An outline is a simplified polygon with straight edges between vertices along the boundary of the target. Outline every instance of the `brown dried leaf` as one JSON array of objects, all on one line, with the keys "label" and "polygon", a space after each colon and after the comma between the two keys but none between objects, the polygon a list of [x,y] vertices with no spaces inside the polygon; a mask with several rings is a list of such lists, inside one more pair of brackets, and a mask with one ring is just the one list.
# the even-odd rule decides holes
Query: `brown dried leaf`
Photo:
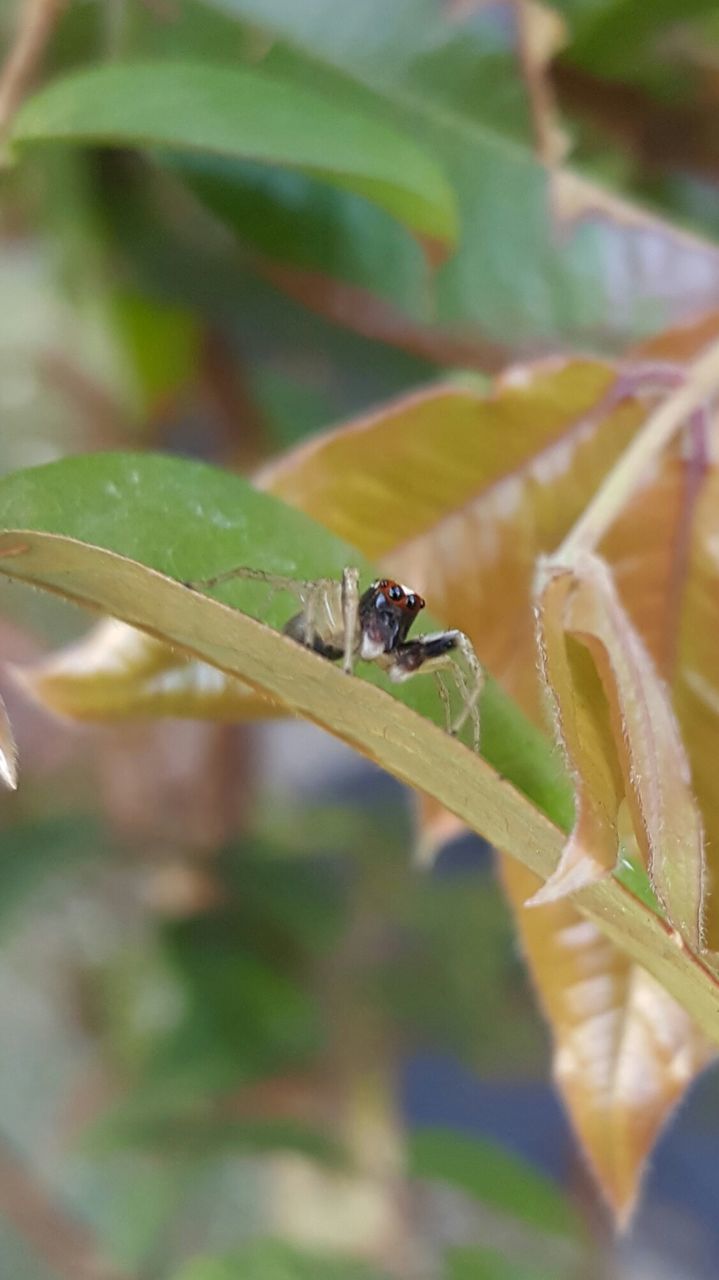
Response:
[{"label": "brown dried leaf", "polygon": [[620,1225],[626,1225],[636,1202],[645,1162],[667,1118],[693,1079],[716,1052],[688,1014],[643,970],[612,945],[592,921],[585,919],[567,899],[536,910],[523,905],[542,884],[537,877],[510,857],[501,859],[502,880],[512,905],[527,959],[555,1042],[554,1074],[585,1153]]}]

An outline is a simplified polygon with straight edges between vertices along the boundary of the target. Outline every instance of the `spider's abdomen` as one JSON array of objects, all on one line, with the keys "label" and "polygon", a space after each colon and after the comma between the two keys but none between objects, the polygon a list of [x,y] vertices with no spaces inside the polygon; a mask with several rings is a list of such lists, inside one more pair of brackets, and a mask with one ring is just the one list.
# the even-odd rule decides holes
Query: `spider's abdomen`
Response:
[{"label": "spider's abdomen", "polygon": [[331,661],[335,661],[343,657],[343,649],[339,647],[330,639],[325,639],[314,629],[309,626],[307,618],[304,612],[300,612],[289,619],[283,628],[283,633],[314,652]]}]

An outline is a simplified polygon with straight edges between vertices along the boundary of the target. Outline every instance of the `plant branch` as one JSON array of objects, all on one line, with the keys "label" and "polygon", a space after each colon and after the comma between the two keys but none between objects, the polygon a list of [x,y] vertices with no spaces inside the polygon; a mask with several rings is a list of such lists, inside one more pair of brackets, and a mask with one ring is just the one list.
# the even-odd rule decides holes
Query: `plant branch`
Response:
[{"label": "plant branch", "polygon": [[[8,531],[0,537],[2,572],[42,587],[102,613],[111,614],[220,668],[345,740],[402,781],[434,797],[470,827],[546,879],[556,870],[566,835],[480,757],[396,699],[363,680],[353,679],[350,692],[346,675],[321,658],[251,618],[212,599],[189,592],[183,585],[122,556],[67,537],[44,533]],[[719,984],[707,967],[680,943],[671,929],[609,875],[584,889],[574,900],[578,909],[597,923],[616,945],[644,967],[684,1006],[709,1037],[719,1043]],[[4,560],[4,546],[27,545],[27,553]]]}]

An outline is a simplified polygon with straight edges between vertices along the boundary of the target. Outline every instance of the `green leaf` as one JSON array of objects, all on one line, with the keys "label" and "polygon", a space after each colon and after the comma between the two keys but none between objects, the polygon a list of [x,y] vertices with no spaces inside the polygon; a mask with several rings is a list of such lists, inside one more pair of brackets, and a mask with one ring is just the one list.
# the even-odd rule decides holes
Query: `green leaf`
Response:
[{"label": "green leaf", "polygon": [[634,854],[621,847],[619,861],[612,874],[631,892],[650,909],[663,918],[666,914],[658,900],[653,888],[648,874],[638,854]]},{"label": "green leaf", "polygon": [[[0,481],[0,528],[23,528],[63,535],[125,556],[180,581],[201,579],[238,564],[299,578],[339,577],[345,565],[357,565],[366,580],[374,575],[370,564],[353,548],[304,515],[227,472],[167,456],[104,453],[77,457],[15,474]],[[563,826],[571,825],[572,792],[548,743],[491,679],[482,696],[482,714],[487,722],[482,746],[485,757]],[[266,586],[237,581],[223,590],[223,598],[279,629],[293,611],[294,600],[282,592],[271,598]],[[393,690],[393,696],[443,724],[443,711],[432,681],[419,678],[394,687],[373,665],[361,664],[357,677]],[[75,575],[62,574],[60,587],[110,613],[123,614],[126,610],[108,601],[120,584],[108,568],[90,569],[94,554],[88,550],[91,581],[81,589]],[[155,589],[138,581],[127,597],[127,586],[120,590],[139,625],[159,630],[150,624],[145,610]],[[209,599],[185,591],[179,611],[185,621],[214,605]],[[22,553],[6,561],[5,571],[24,576]],[[167,616],[167,630],[159,632],[171,641],[173,629]],[[227,662],[217,654],[209,660],[227,668]],[[188,637],[187,647],[195,650],[197,644]]]},{"label": "green leaf", "polygon": [[492,1206],[549,1232],[572,1235],[578,1226],[560,1188],[519,1158],[509,1154],[502,1148],[484,1139],[468,1139],[448,1130],[428,1129],[417,1132],[410,1140],[409,1172],[415,1177],[447,1182]]},{"label": "green leaf", "polygon": [[[435,273],[417,247],[390,219],[346,191],[319,186],[304,173],[275,172],[205,155],[187,172],[190,183],[225,222],[274,264],[272,278],[315,307],[363,331],[455,363],[497,359],[488,339],[516,347],[531,342],[570,342],[577,347],[617,346],[713,303],[719,278],[719,257],[711,244],[693,239],[637,208],[624,208],[599,186],[564,185],[535,159],[521,77],[516,70],[514,8],[499,3],[452,22],[438,0],[393,0],[390,19],[385,0],[353,0],[351,21],[335,0],[221,0],[223,13],[236,17],[237,58],[251,57],[249,35],[266,40],[263,69],[301,88],[321,89],[337,108],[373,114],[439,156],[458,199],[461,236],[456,254]],[[139,30],[131,47],[139,55],[168,37]],[[173,38],[179,45],[184,21],[192,33],[194,5],[184,2]],[[335,282],[361,288],[345,295]]]},{"label": "green leaf", "polygon": [[222,1258],[215,1257],[198,1258],[184,1266],[172,1280],[387,1280],[386,1274],[362,1262],[351,1259],[306,1252],[281,1242],[267,1240]]},{"label": "green leaf", "polygon": [[341,105],[307,87],[272,78],[261,72],[187,62],[159,62],[106,66],[78,73],[52,84],[26,103],[16,119],[12,138],[17,143],[46,142],[99,143],[194,152],[207,155],[241,158],[301,171],[374,202],[420,237],[447,245],[455,239],[457,228],[453,194],[438,164],[419,144],[371,114]]}]

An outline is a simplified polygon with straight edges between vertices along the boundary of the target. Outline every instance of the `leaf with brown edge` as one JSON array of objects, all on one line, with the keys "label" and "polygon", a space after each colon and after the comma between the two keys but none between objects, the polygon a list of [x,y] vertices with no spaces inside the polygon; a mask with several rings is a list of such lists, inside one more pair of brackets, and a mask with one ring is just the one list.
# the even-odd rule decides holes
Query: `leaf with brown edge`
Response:
[{"label": "leaf with brown edge", "polygon": [[618,851],[619,808],[625,799],[633,821],[634,831],[656,891],[670,919],[693,950],[702,946],[704,856],[702,819],[691,789],[690,768],[670,701],[648,653],[619,600],[608,567],[599,557],[586,553],[577,557],[571,567],[549,560],[539,570],[537,600],[543,675],[556,709],[555,725],[575,780],[577,820],[556,873],[539,891],[534,902],[548,902],[575,890],[614,866]]},{"label": "leaf with brown edge", "polygon": [[536,876],[510,858],[500,862],[503,884],[513,907],[523,947],[554,1041],[554,1075],[589,1163],[620,1225],[627,1225],[637,1199],[645,1161],[669,1115],[693,1079],[715,1055],[715,1049],[680,1005],[643,969],[621,952],[566,899],[537,909],[524,906],[542,884]]},{"label": "leaf with brown edge", "polygon": [[17,789],[17,750],[9,717],[3,701],[0,697],[0,781],[7,787],[13,790]]},{"label": "leaf with brown edge", "polygon": [[104,619],[78,641],[31,664],[11,667],[16,680],[34,699],[54,713],[86,721],[118,721],[143,716],[178,716],[232,722],[290,714],[288,709],[268,699],[217,668],[190,658],[187,654],[116,619]]}]

